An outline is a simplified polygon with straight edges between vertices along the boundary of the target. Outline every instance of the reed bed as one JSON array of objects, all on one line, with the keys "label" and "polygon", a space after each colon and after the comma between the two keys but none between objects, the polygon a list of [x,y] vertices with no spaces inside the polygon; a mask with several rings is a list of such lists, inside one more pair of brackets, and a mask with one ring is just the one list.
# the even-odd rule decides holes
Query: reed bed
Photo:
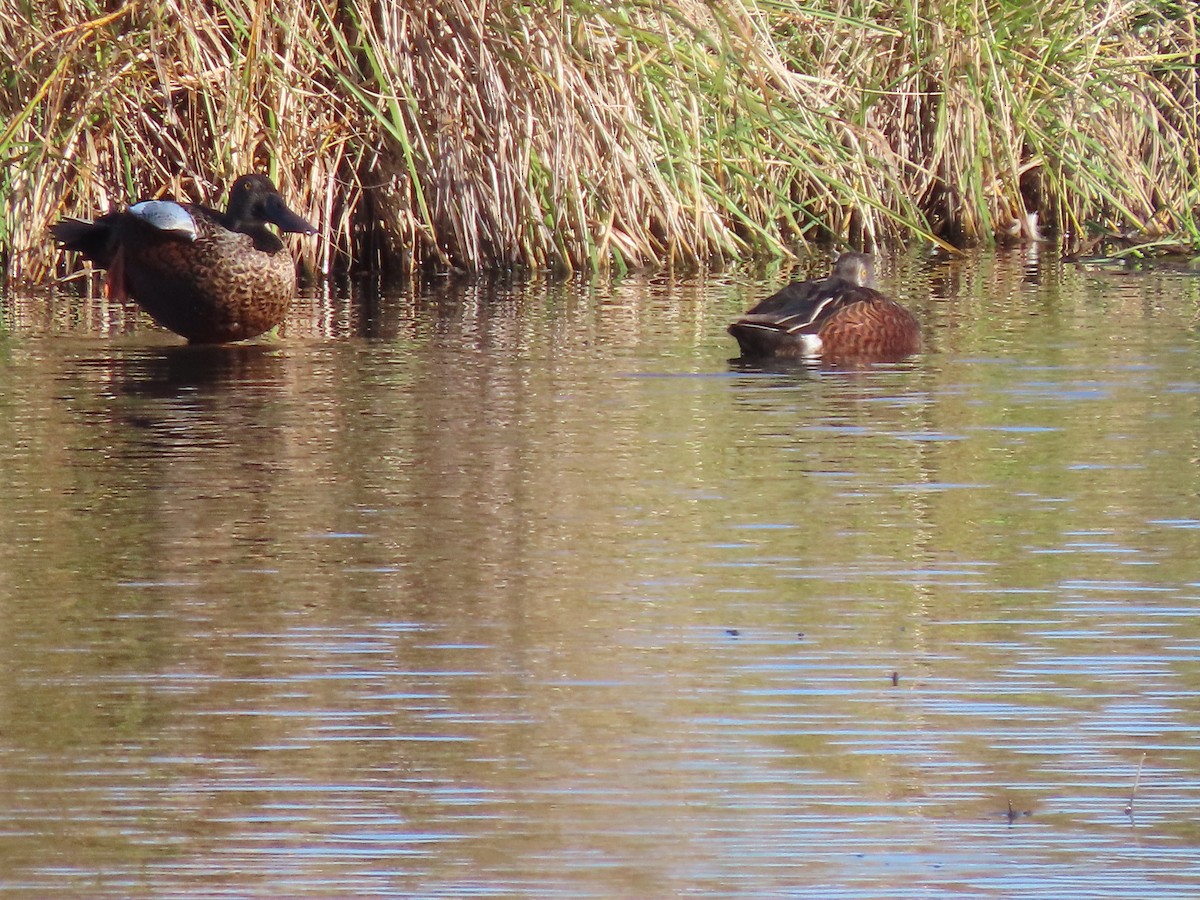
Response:
[{"label": "reed bed", "polygon": [[884,3],[871,0],[637,0],[630,2],[489,3],[484,0],[317,0],[133,1],[114,10],[93,0],[0,0],[0,255],[6,278],[38,281],[65,263],[46,239],[46,227],[60,215],[91,215],[137,198],[169,194],[217,204],[235,175],[254,170],[270,173],[296,210],[320,225],[322,241],[296,242],[310,268],[399,272],[497,268],[589,269],[698,264],[789,253],[812,241],[869,247],[916,241],[949,246],[1032,237],[1031,212],[1070,249],[1104,234],[1168,235],[1196,246],[1200,184],[1197,14],[1188,0]]}]

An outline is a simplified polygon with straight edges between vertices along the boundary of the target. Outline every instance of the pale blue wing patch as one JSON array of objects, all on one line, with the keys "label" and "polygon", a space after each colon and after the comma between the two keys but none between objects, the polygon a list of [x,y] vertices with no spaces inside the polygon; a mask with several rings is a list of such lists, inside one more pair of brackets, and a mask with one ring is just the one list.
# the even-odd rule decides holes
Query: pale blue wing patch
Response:
[{"label": "pale blue wing patch", "polygon": [[172,233],[193,241],[198,237],[195,221],[189,212],[179,204],[171,201],[158,201],[152,200],[140,202],[129,207],[128,212],[160,231]]}]

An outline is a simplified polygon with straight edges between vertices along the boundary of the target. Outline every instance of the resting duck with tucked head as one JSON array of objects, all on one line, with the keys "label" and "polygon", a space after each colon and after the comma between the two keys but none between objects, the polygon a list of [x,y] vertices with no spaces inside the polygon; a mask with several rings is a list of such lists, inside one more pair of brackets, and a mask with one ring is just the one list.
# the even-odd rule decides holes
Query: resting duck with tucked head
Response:
[{"label": "resting duck with tucked head", "polygon": [[284,319],[296,288],[295,264],[281,239],[266,226],[271,223],[284,232],[314,234],[317,230],[287,207],[271,179],[254,173],[235,180],[225,213],[196,204],[162,200],[145,201],[90,221],[71,218],[60,220],[50,231],[65,249],[78,252],[106,271],[110,295],[115,299],[132,298],[159,323],[194,343],[214,343],[252,338],[268,331]]},{"label": "resting duck with tucked head", "polygon": [[893,361],[917,352],[921,343],[920,326],[911,313],[899,304],[873,288],[873,262],[871,256],[861,253],[844,253],[837,259],[830,277],[790,284],[755,306],[727,329],[739,343],[744,358],[814,357],[830,361]]}]

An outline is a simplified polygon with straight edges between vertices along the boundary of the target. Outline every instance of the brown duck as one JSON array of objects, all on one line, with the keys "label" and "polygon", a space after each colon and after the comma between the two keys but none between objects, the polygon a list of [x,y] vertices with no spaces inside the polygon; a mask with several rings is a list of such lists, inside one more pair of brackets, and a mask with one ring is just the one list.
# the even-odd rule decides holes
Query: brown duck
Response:
[{"label": "brown duck", "polygon": [[872,288],[873,268],[871,255],[846,252],[838,258],[829,278],[791,283],[754,307],[727,329],[738,341],[744,358],[783,357],[814,357],[829,361],[892,361],[919,351],[921,342],[920,326],[912,314],[898,303]]},{"label": "brown duck", "polygon": [[145,201],[90,221],[68,218],[56,223],[50,231],[65,249],[78,252],[107,272],[107,285],[113,299],[132,298],[161,325],[195,343],[215,343],[252,338],[268,331],[283,321],[296,289],[295,264],[281,239],[266,226],[271,223],[284,232],[312,234],[317,230],[289,209],[269,178],[254,173],[235,180],[225,213],[195,204],[167,200]]}]

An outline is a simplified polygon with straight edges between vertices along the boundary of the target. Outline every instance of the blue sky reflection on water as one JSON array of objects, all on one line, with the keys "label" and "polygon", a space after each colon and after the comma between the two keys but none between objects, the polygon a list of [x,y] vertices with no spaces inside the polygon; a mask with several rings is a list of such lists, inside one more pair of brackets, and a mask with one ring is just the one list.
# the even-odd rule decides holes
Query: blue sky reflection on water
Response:
[{"label": "blue sky reflection on water", "polygon": [[783,276],[657,277],[384,294],[357,326],[352,296],[305,297],[278,343],[191,350],[130,317],[72,298],[8,297],[0,384],[1,486],[0,615],[8,640],[0,664],[0,896],[452,896],[1191,897],[1200,891],[1197,572],[1197,280],[1184,274],[1095,274],[1024,253],[942,262],[905,257],[883,261],[880,280],[926,323],[929,351],[902,363],[856,371],[736,366],[724,325]]}]

